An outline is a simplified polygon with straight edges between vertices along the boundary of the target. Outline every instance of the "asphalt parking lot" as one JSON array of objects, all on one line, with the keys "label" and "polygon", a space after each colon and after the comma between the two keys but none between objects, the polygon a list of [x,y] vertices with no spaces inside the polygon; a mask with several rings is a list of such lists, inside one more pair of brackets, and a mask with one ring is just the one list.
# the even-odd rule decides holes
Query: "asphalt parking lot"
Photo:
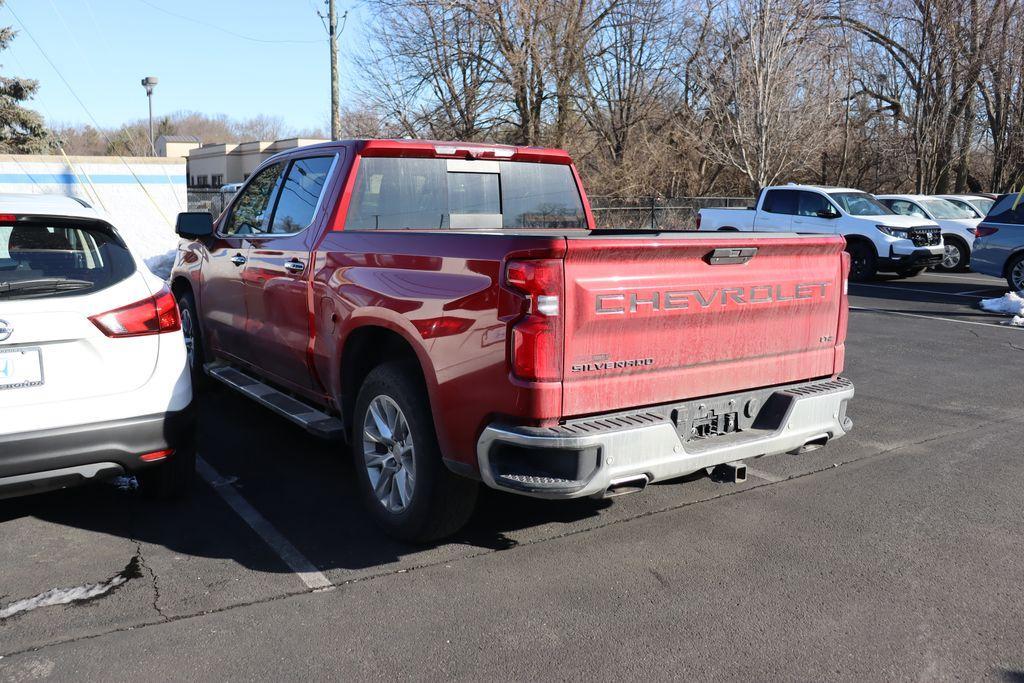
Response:
[{"label": "asphalt parking lot", "polygon": [[542,502],[487,492],[472,526],[450,543],[421,549],[382,538],[358,506],[347,458],[243,398],[219,390],[203,396],[200,440],[204,482],[186,503],[150,504],[123,482],[0,502],[0,610],[55,589],[113,586],[94,600],[25,610],[0,621],[0,678],[21,681],[39,678],[118,679],[137,677],[208,680],[226,678],[543,678],[958,679],[1024,680],[1024,407],[1021,403],[1024,332],[975,306],[981,298],[1004,294],[1005,282],[983,276],[931,274],[852,287],[846,374],[857,386],[853,434],[811,454],[752,460],[746,484],[725,484],[703,477],[651,486],[642,494],[608,501]]}]

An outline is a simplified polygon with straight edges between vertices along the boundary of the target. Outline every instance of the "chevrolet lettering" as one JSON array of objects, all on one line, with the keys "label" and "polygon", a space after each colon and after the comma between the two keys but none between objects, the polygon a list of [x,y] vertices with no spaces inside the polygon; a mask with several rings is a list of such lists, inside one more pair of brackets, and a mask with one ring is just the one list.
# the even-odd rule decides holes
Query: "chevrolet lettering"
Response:
[{"label": "chevrolet lettering", "polygon": [[641,292],[627,292],[595,295],[595,309],[597,314],[623,314],[628,312],[685,310],[697,307],[704,309],[714,306],[723,307],[733,304],[742,305],[817,299],[824,300],[828,298],[829,282],[811,282],[788,285],[756,285],[744,287],[729,287],[706,290],[696,289]]}]

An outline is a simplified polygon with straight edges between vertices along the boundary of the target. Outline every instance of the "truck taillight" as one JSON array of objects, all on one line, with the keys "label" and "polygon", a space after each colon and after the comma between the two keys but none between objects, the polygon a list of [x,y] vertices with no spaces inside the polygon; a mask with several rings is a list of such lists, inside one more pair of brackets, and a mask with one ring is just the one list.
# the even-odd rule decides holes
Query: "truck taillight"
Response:
[{"label": "truck taillight", "polygon": [[560,314],[560,305],[562,289],[562,261],[556,259],[514,260],[508,262],[505,272],[506,284],[526,297],[526,312],[513,323],[511,329],[511,365],[513,373],[518,378],[529,381],[559,381],[562,374],[562,322]]},{"label": "truck taillight", "polygon": [[181,329],[180,318],[176,301],[172,293],[165,287],[154,296],[132,304],[93,316],[89,318],[106,336],[115,338],[141,336],[177,331]]}]

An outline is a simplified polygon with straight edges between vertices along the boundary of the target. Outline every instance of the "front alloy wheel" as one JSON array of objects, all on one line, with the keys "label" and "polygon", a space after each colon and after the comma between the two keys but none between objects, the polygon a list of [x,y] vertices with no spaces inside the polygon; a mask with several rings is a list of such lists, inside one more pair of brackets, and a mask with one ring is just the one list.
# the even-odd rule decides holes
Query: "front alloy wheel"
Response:
[{"label": "front alloy wheel", "polygon": [[386,395],[378,395],[371,401],[366,412],[363,427],[363,450],[365,466],[374,495],[383,507],[391,513],[400,513],[410,505],[415,488],[415,456],[413,439],[406,417],[396,402]]},{"label": "front alloy wheel", "polygon": [[956,238],[944,236],[944,251],[942,261],[936,268],[936,270],[947,272],[959,272],[965,270],[968,263],[969,257],[966,249],[966,245]]},{"label": "front alloy wheel", "polygon": [[1020,292],[1024,291],[1024,255],[1017,257],[1010,265],[1008,269],[1007,280],[1012,292]]},{"label": "front alloy wheel", "polygon": [[186,307],[180,309],[180,323],[186,349],[189,367],[194,373],[196,370],[194,321],[190,309]]}]

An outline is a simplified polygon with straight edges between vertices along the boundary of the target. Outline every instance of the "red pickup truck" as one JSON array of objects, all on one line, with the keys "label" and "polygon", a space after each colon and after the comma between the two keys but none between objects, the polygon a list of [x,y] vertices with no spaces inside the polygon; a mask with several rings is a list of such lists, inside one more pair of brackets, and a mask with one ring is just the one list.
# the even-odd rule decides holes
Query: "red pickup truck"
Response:
[{"label": "red pickup truck", "polygon": [[172,278],[196,379],[204,372],[322,437],[347,440],[369,510],[389,534],[417,541],[436,539],[457,531],[472,512],[480,482],[503,491],[553,499],[614,495],[718,465],[739,478],[744,458],[812,449],[844,435],[852,425],[846,413],[854,386],[842,376],[847,319],[846,283],[849,266],[842,237],[746,233],[664,233],[597,230],[578,175],[565,151],[449,142],[370,140],[308,146],[270,158],[251,176],[216,222],[208,213],[182,213],[176,231],[183,238]]}]

